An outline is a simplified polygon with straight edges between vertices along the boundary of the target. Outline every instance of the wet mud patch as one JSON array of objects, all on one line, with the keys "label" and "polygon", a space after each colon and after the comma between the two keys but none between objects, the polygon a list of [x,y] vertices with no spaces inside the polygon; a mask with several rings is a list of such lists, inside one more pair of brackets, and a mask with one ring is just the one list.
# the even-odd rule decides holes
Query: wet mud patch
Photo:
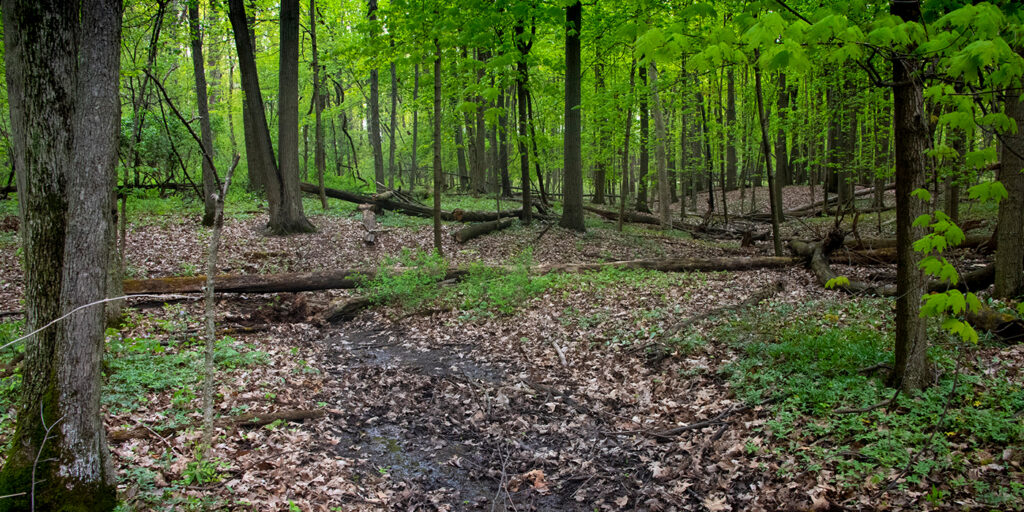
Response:
[{"label": "wet mud patch", "polygon": [[331,455],[350,460],[359,485],[385,496],[386,509],[473,511],[482,510],[586,510],[582,503],[572,498],[581,481],[554,482],[547,476],[557,471],[557,454],[563,442],[557,439],[525,439],[526,421],[518,368],[500,361],[475,359],[472,345],[431,345],[432,340],[414,340],[397,333],[379,331],[344,332],[327,340],[334,384],[324,391],[323,397],[344,414],[331,429]]}]

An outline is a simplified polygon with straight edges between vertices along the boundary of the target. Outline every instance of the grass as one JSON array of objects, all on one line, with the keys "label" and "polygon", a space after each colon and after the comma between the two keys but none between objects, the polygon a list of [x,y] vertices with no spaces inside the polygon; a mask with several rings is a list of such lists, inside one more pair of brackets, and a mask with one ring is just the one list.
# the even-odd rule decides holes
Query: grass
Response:
[{"label": "grass", "polygon": [[[1024,428],[1018,416],[1024,408],[1024,390],[1001,370],[989,375],[964,363],[956,372],[956,360],[969,361],[977,347],[959,345],[935,332],[930,356],[942,371],[937,384],[913,396],[899,394],[894,412],[882,407],[870,411],[840,414],[837,409],[862,409],[893,397],[893,390],[886,387],[880,377],[861,373],[860,369],[892,360],[892,334],[883,326],[892,325],[888,300],[860,300],[843,303],[821,302],[751,314],[734,323],[720,326],[712,336],[741,348],[744,355],[722,371],[741,398],[750,403],[771,402],[772,416],[763,429],[774,441],[774,448],[787,460],[779,470],[787,474],[833,467],[839,483],[853,487],[869,481],[877,484],[904,470],[906,484],[921,486],[937,480],[947,482],[935,488],[934,499],[954,490],[953,475],[970,482],[969,470],[992,462],[993,455],[1009,445],[1019,450],[1024,442]],[[998,485],[974,494],[990,506],[1024,506],[1024,486]]]}]

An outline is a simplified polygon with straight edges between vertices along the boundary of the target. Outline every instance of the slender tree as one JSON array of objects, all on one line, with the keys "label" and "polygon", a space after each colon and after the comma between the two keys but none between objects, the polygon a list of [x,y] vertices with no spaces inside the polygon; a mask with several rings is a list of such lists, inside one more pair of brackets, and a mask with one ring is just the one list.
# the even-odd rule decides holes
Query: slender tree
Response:
[{"label": "slender tree", "polygon": [[202,177],[204,208],[204,214],[202,220],[203,226],[212,226],[216,212],[216,201],[214,197],[218,188],[218,181],[212,159],[214,154],[213,139],[208,104],[206,79],[203,56],[203,39],[200,26],[199,11],[199,0],[191,0],[187,6],[189,20],[190,36],[198,112],[199,116],[202,146]]},{"label": "slender tree", "polygon": [[[373,157],[375,188],[376,192],[382,192],[385,181],[380,122],[379,89],[379,75],[378,70],[374,64],[370,71],[369,85],[370,89],[369,103],[368,107],[369,111],[368,127],[370,144]],[[371,42],[375,36],[378,4],[376,0],[368,0],[368,18],[371,24]]]}]

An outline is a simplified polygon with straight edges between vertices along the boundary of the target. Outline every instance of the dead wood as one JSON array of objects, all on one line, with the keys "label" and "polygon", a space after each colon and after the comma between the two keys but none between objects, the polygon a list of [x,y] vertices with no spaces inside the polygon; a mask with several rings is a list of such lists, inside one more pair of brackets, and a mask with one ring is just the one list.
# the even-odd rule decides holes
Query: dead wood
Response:
[{"label": "dead wood", "polygon": [[[428,218],[433,218],[433,212],[432,208],[410,203],[395,201],[392,194],[385,193],[374,196],[368,196],[330,188],[325,188],[325,194],[329,197],[359,204],[372,204],[384,210],[394,211],[407,215]],[[522,208],[516,210],[496,212],[465,211],[458,209],[450,212],[442,211],[441,216],[443,221],[476,222],[485,222],[510,217],[521,217]],[[319,194],[319,189],[317,185],[302,182],[301,189],[304,193]]]},{"label": "dead wood", "polygon": [[[800,264],[803,259],[790,257],[724,257],[720,258],[685,258],[643,259],[593,263],[549,264],[532,267],[531,273],[540,274],[556,272],[576,273],[590,271],[598,271],[609,268],[642,269],[667,272],[718,271],[733,271],[783,267]],[[238,275],[221,275],[214,278],[215,288],[218,293],[272,293],[314,291],[332,289],[352,289],[376,275],[376,271],[351,269],[322,272]],[[173,277],[139,280],[125,280],[124,285],[126,294],[169,294],[198,293],[202,291],[206,277],[201,275],[188,277]],[[451,268],[445,275],[444,280],[462,278],[469,270],[462,268]],[[495,265],[490,268],[506,271],[515,270],[510,266]]]},{"label": "dead wood", "polygon": [[987,332],[991,333],[1003,341],[1017,343],[1024,341],[1024,320],[1017,318],[1013,315],[999,312],[982,304],[981,309],[976,312],[968,312],[965,319],[974,327]]},{"label": "dead wood", "polygon": [[[264,414],[247,414],[238,416],[221,418],[215,421],[214,425],[218,428],[254,428],[280,421],[299,422],[309,419],[315,419],[324,416],[325,412],[319,409],[311,410],[298,409]],[[119,430],[108,433],[108,439],[113,442],[121,442],[133,439],[140,439],[154,435],[162,437],[168,437],[180,431],[190,428],[195,428],[197,424],[187,424],[169,428],[153,429],[143,426],[134,428],[130,430]]]},{"label": "dead wood", "polygon": [[374,302],[369,299],[364,297],[354,297],[332,303],[321,315],[321,318],[328,323],[338,323],[352,320],[361,311],[371,306]]},{"label": "dead wood", "polygon": [[504,229],[513,225],[514,220],[509,218],[500,220],[471,224],[459,230],[453,235],[456,242],[463,243],[474,238],[496,231]]},{"label": "dead wood", "polygon": [[[844,242],[844,247],[856,251],[892,249],[893,254],[896,254],[894,250],[897,246],[896,239],[873,239],[868,238],[862,239],[851,240]],[[964,241],[954,248],[964,248],[977,249],[981,252],[987,254],[995,251],[994,235],[972,235],[966,237]]]},{"label": "dead wood", "polygon": [[376,230],[377,224],[374,209],[374,205],[365,204],[359,206],[359,210],[363,212],[362,224],[366,232],[364,236],[364,244],[371,245],[375,244],[376,236]]}]

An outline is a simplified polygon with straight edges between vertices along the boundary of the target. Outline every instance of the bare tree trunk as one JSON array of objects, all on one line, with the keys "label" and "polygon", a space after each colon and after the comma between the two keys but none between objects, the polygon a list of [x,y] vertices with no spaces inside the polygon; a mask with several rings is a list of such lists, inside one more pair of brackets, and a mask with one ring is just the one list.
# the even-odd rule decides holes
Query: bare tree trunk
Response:
[{"label": "bare tree trunk", "polygon": [[1005,114],[1016,122],[1018,129],[1016,133],[1002,133],[1001,165],[998,177],[1008,192],[1008,197],[1000,202],[997,229],[997,248],[995,264],[996,277],[994,295],[1003,298],[1012,298],[1024,293],[1024,175],[1021,171],[1024,167],[1024,133],[1024,105],[1020,100],[1021,89],[1016,89],[1007,93]]},{"label": "bare tree trunk", "polygon": [[441,206],[441,196],[443,181],[441,162],[441,52],[439,41],[435,37],[434,42],[435,49],[434,70],[433,121],[433,222],[434,247],[438,255],[443,255],[442,243]]},{"label": "bare tree trunk", "polygon": [[518,124],[518,149],[520,156],[520,174],[523,204],[522,224],[527,225],[531,224],[532,210],[531,183],[530,175],[529,155],[526,143],[528,132],[528,98],[529,68],[527,57],[532,47],[533,39],[526,40],[524,23],[522,19],[518,19],[514,29],[516,46],[519,52],[516,81]]},{"label": "bare tree trunk", "polygon": [[204,156],[202,160],[202,176],[204,207],[204,214],[202,220],[203,226],[211,226],[214,220],[215,212],[215,201],[212,196],[216,193],[218,180],[214,168],[212,160],[214,152],[209,114],[203,55],[203,41],[200,26],[198,3],[193,2],[188,4],[188,11],[192,56],[198,108],[202,146],[201,150]]},{"label": "bare tree trunk", "polygon": [[279,204],[277,218],[271,215],[269,228],[273,232],[279,234],[310,232],[316,230],[304,215],[299,186],[298,126],[298,72],[300,0],[282,0],[280,15],[279,104],[279,153],[280,162],[275,183],[268,187],[268,202],[273,203],[275,195]]},{"label": "bare tree trunk", "polygon": [[[398,83],[396,71],[396,65],[393,59],[390,65],[390,119],[389,146],[388,187],[394,190],[395,184],[396,167],[395,164],[395,143],[397,127],[396,125],[397,113]],[[390,43],[392,48],[394,47],[394,39],[392,38]]]},{"label": "bare tree trunk", "polygon": [[[925,286],[924,276],[918,265],[920,258],[912,247],[913,242],[925,234],[925,229],[913,227],[914,220],[924,212],[924,203],[911,195],[914,190],[925,185],[925,152],[929,146],[930,132],[924,110],[923,87],[918,74],[919,64],[896,56],[893,60],[893,108],[895,143],[897,247],[897,279],[895,357],[894,368],[890,378],[890,385],[908,391],[924,388],[930,381],[931,372],[927,359],[927,342],[924,322],[920,315],[921,301]],[[890,12],[906,21],[919,21],[921,16],[919,1],[892,3]]]},{"label": "bare tree trunk", "polygon": [[778,196],[774,192],[779,186],[776,177],[772,175],[768,129],[768,121],[765,114],[761,82],[761,72],[759,66],[754,66],[756,96],[762,135],[762,149],[765,160],[765,168],[769,186],[770,202],[772,217],[772,228],[774,252],[776,256],[782,256],[782,244],[779,229],[782,205],[778,203]]},{"label": "bare tree trunk", "polygon": [[[25,282],[26,330],[34,330],[79,307],[105,299],[111,243],[120,112],[118,91],[122,4],[118,1],[90,0],[72,9],[62,2],[4,0],[2,7],[6,76],[11,119],[12,154],[17,174]],[[104,307],[95,305],[72,314],[54,328],[44,330],[26,340],[16,427],[0,476],[0,510],[111,510],[116,504],[115,475],[109,472],[106,432],[100,415],[101,369],[105,321]]]},{"label": "bare tree trunk", "polygon": [[650,87],[651,97],[653,101],[653,108],[657,141],[655,148],[658,178],[659,208],[662,230],[672,230],[670,188],[668,180],[666,149],[665,150],[667,137],[661,101],[658,89],[658,73],[655,65],[652,60],[649,64]]},{"label": "bare tree trunk", "polygon": [[325,108],[325,95],[321,88],[321,81],[317,42],[317,25],[315,0],[310,0],[309,9],[311,42],[312,48],[313,88],[313,95],[315,118],[314,164],[316,168],[320,199],[323,211],[329,207],[325,191],[325,171],[326,159],[324,141],[324,132],[322,120],[322,113]]},{"label": "bare tree trunk", "polygon": [[[370,84],[368,132],[371,149],[373,155],[374,175],[374,188],[379,193],[384,191],[383,185],[385,180],[381,135],[380,130],[379,85],[378,71],[374,64],[370,71],[369,86]],[[376,26],[377,16],[377,0],[368,0],[368,16],[371,26],[371,38],[375,37],[377,30]]]},{"label": "bare tree trunk", "polygon": [[419,80],[420,72],[419,63],[415,63],[414,68],[413,107],[413,123],[412,144],[411,159],[410,182],[410,192],[414,191],[418,174],[418,137],[419,133],[418,104]]},{"label": "bare tree trunk", "polygon": [[578,1],[566,7],[566,48],[565,52],[566,62],[564,160],[563,214],[559,223],[561,227],[582,232],[585,231],[583,211],[582,149],[581,144],[581,76],[580,33],[582,18],[582,4]]},{"label": "bare tree trunk", "polygon": [[649,171],[649,114],[647,96],[647,87],[648,83],[646,66],[639,66],[639,76],[641,84],[639,107],[640,128],[639,139],[639,171],[635,211],[650,213],[647,194],[647,182]]}]

